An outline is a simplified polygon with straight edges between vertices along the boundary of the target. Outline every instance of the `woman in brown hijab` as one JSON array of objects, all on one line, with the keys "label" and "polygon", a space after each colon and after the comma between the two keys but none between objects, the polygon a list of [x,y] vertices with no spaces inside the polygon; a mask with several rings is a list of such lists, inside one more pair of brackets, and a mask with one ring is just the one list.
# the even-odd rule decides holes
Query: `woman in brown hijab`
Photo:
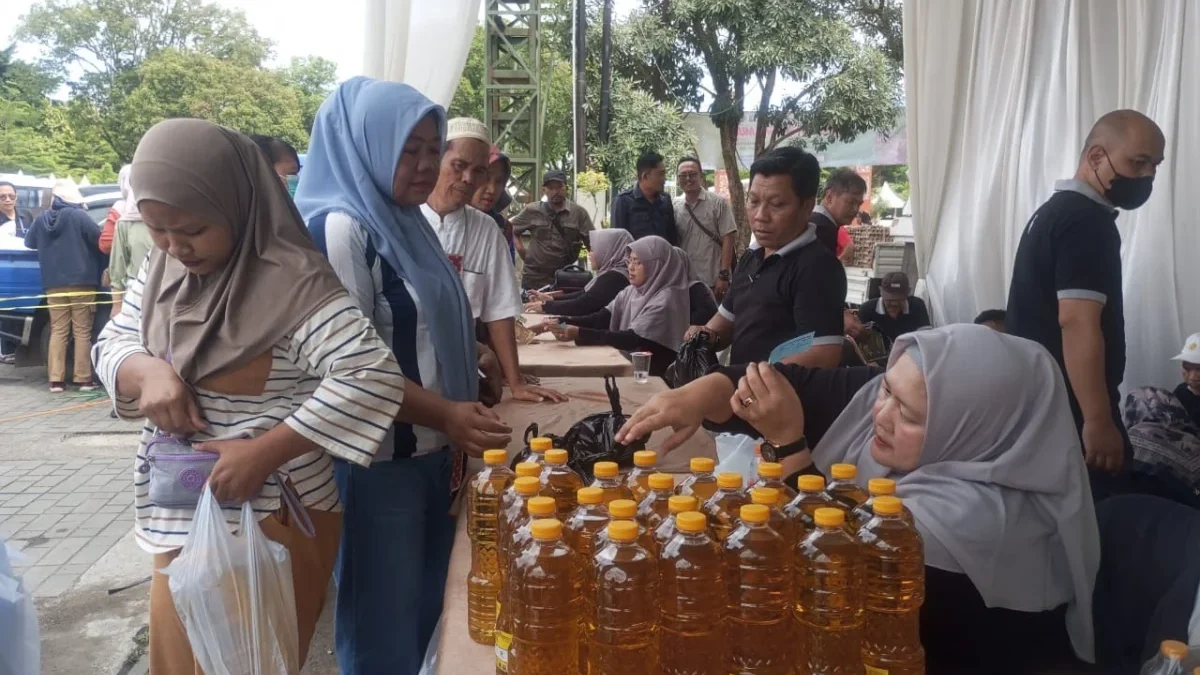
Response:
[{"label": "woman in brown hijab", "polygon": [[[403,380],[397,363],[310,240],[297,211],[264,156],[246,136],[207,122],[183,119],[160,122],[143,136],[131,165],[141,213],[156,245],[127,289],[123,309],[104,330],[92,354],[96,368],[123,419],[147,419],[135,460],[135,534],[140,547],[153,555],[156,572],[173,560],[186,540],[200,493],[206,481],[222,504],[231,531],[237,528],[241,503],[250,501],[265,534],[289,548],[295,589],[301,664],[323,603],[340,536],[340,504],[333,476],[333,458],[368,467],[402,403]],[[165,575],[156,573],[151,586],[150,647],[152,673],[201,673],[172,602]],[[158,458],[166,447],[174,460],[185,455],[188,468],[167,481]],[[283,507],[285,497],[296,496],[314,525],[315,536],[305,536],[299,509]]]}]

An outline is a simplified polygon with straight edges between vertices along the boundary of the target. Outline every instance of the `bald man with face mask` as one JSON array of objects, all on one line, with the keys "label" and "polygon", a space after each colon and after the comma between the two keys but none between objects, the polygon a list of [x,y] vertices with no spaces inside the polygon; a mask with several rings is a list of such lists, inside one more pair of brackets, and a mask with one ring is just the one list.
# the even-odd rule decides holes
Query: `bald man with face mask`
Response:
[{"label": "bald man with face mask", "polygon": [[1126,350],[1120,250],[1121,240],[1116,224],[1118,209],[1131,210],[1141,207],[1151,196],[1156,170],[1164,158],[1165,138],[1153,120],[1133,110],[1117,110],[1100,117],[1086,138],[1074,178],[1056,182],[1054,194],[1036,211],[1024,229],[1015,261],[1006,315],[1008,332],[1041,343],[1058,361],[1068,385],[1070,404],[1083,444],[1097,499],[1103,498],[1108,474],[1120,474],[1128,465],[1133,453],[1120,417],[1118,388],[1123,379]]}]

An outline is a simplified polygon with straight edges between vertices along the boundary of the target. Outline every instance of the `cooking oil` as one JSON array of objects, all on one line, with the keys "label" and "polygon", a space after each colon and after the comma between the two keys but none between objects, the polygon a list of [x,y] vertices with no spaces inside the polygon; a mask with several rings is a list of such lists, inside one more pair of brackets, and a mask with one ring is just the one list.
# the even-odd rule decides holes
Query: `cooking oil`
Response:
[{"label": "cooking oil", "polygon": [[468,578],[468,632],[472,640],[481,644],[494,644],[497,596],[500,583],[498,538],[499,504],[502,494],[516,476],[507,466],[507,452],[501,449],[484,451],[485,468],[472,478],[467,494],[468,534],[471,544],[471,568]]},{"label": "cooking oil", "polygon": [[[515,478],[530,477],[540,478],[542,466],[534,462],[523,462],[517,464],[515,468]],[[500,512],[502,520],[504,514],[510,509],[513,503],[517,498],[514,480],[504,492],[501,498]]]},{"label": "cooking oil", "polygon": [[541,481],[535,476],[519,476],[513,483],[515,497],[513,502],[501,515],[499,533],[499,569],[501,581],[495,611],[496,617],[495,642],[498,657],[497,668],[500,668],[499,655],[502,651],[507,654],[512,638],[512,589],[510,576],[513,562],[518,552],[511,548],[513,537],[517,530],[528,521],[528,502],[537,496]]},{"label": "cooking oil", "polygon": [[919,612],[924,599],[924,561],[922,540],[918,531],[903,519],[904,509],[901,500],[892,496],[882,495],[874,498],[874,517],[863,526],[858,535],[865,558],[865,626],[862,647],[862,661],[871,675],[925,675],[925,661],[919,628]]},{"label": "cooking oil", "polygon": [[727,606],[724,624],[727,643],[725,672],[740,675],[792,675],[795,663],[793,621],[789,611],[792,600],[792,575],[786,543],[781,535],[769,527],[770,508],[761,504],[746,504],[739,509],[740,522],[722,544]]},{"label": "cooking oil", "polygon": [[[894,480],[885,478],[873,478],[868,481],[868,490],[870,497],[866,502],[851,511],[849,518],[851,532],[856,533],[868,522],[874,517],[874,502],[877,497],[884,496],[895,496],[896,490],[896,484]],[[912,513],[905,507],[902,512],[902,516],[907,523],[913,525]]]},{"label": "cooking oil", "polygon": [[659,473],[653,473],[648,478],[649,491],[638,505],[637,520],[642,527],[652,533],[665,517],[669,516],[669,500],[674,491],[674,478],[671,474]]},{"label": "cooking oil", "polygon": [[595,599],[594,588],[594,561],[595,545],[598,537],[610,520],[607,509],[603,503],[603,492],[600,488],[588,487],[577,491],[578,506],[565,526],[565,537],[576,554],[580,572],[577,576],[577,595],[580,600],[578,654],[578,674],[587,675],[587,660],[586,617],[591,614]]},{"label": "cooking oil", "polygon": [[767,506],[770,510],[768,525],[783,537],[787,546],[788,563],[790,568],[792,557],[797,541],[795,524],[784,515],[779,505],[779,493],[776,488],[764,487],[758,487],[750,490],[751,503]]},{"label": "cooking oil", "polygon": [[[508,656],[509,672],[515,675],[561,675],[572,672],[577,668],[578,619],[575,592],[575,577],[578,573],[574,552],[562,539],[563,526],[557,519],[539,519],[530,526],[532,540],[517,557],[513,566],[513,640]],[[497,651],[498,667],[501,654]]]},{"label": "cooking oil", "polygon": [[689,465],[690,473],[676,488],[676,493],[685,496],[695,496],[701,505],[716,492],[718,488],[716,475],[714,475],[715,463],[714,459],[703,457],[691,458]]},{"label": "cooking oil", "polygon": [[862,675],[863,669],[862,647],[864,562],[859,543],[845,531],[845,511],[835,508],[819,508],[815,514],[816,529],[798,545],[795,568],[796,576],[795,617],[800,634],[798,668],[799,672],[825,675]]},{"label": "cooking oil", "polygon": [[856,484],[857,468],[854,464],[832,464],[830,472],[832,479],[828,484],[826,492],[831,498],[838,502],[847,513],[868,500],[868,495]]},{"label": "cooking oil", "polygon": [[661,552],[663,547],[677,532],[675,521],[679,514],[691,511],[697,511],[699,506],[697,498],[693,496],[675,495],[668,500],[668,508],[669,514],[658,526],[653,532],[654,546],[656,555]]},{"label": "cooking oil", "polygon": [[589,658],[589,675],[658,675],[657,654],[658,607],[657,602],[657,571],[654,557],[637,543],[639,528],[633,520],[615,520],[607,526],[607,544],[596,556],[596,614],[590,627]]},{"label": "cooking oil", "polygon": [[779,504],[780,510],[795,497],[797,492],[783,481],[783,465],[776,462],[763,462],[758,464],[757,471],[757,480],[751,485],[751,489],[761,487],[773,488],[779,491]]},{"label": "cooking oil", "polygon": [[625,482],[632,492],[634,500],[640,502],[650,490],[649,481],[649,476],[656,472],[657,458],[657,452],[650,450],[635,451],[633,458],[634,466],[625,477]]},{"label": "cooking oil", "polygon": [[724,675],[725,641],[723,625],[726,601],[724,584],[722,580],[722,555],[720,547],[707,532],[707,519],[701,512],[679,513],[675,518],[676,532],[662,548],[658,558],[658,602],[660,609],[658,656],[661,675]]},{"label": "cooking oil", "polygon": [[718,489],[701,507],[701,511],[705,513],[708,518],[710,531],[717,543],[722,543],[736,525],[740,507],[749,503],[749,497],[743,489],[743,476],[738,473],[728,472],[717,475]]},{"label": "cooking oil", "polygon": [[545,465],[545,453],[553,448],[553,443],[552,439],[544,437],[534,437],[529,443],[531,454],[526,461],[536,463],[540,466]]},{"label": "cooking oil", "polygon": [[550,449],[545,452],[544,457],[545,463],[541,472],[540,477],[542,483],[540,494],[555,499],[558,511],[556,518],[565,523],[574,511],[577,504],[576,499],[576,492],[583,487],[583,480],[581,476],[567,465],[568,455],[567,451],[562,449]]},{"label": "cooking oil", "polygon": [[633,499],[633,493],[620,477],[618,463],[605,461],[594,463],[593,468],[594,480],[590,487],[597,487],[603,490],[605,504],[618,499]]},{"label": "cooking oil", "polygon": [[829,507],[840,508],[840,504],[828,496],[825,492],[825,479],[819,475],[801,475],[798,479],[799,493],[784,509],[784,513],[794,524],[797,541],[803,541],[810,533],[816,529],[815,516],[816,509]]}]

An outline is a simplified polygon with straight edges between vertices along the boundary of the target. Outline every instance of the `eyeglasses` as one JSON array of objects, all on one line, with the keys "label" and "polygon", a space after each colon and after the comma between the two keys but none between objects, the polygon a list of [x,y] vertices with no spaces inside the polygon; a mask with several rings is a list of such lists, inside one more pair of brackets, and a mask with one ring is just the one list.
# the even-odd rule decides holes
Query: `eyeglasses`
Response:
[{"label": "eyeglasses", "polygon": [[677,179],[682,180],[693,179],[698,178],[700,174],[693,172],[681,172],[677,174]]},{"label": "eyeglasses", "polygon": [[16,201],[16,195],[6,194],[0,194],[0,201]]}]

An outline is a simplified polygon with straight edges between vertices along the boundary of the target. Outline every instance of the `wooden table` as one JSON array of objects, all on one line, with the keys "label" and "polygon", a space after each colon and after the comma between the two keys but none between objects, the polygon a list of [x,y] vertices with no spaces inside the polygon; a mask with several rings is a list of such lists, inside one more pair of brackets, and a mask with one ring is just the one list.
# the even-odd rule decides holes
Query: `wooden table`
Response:
[{"label": "wooden table", "polygon": [[[536,342],[528,345],[518,345],[520,368],[523,373],[543,378],[556,377],[602,377],[608,375],[623,377],[633,375],[632,363],[619,351],[609,346],[578,346],[571,342],[558,342],[550,332],[538,336]],[[547,315],[535,314],[524,314],[525,324],[532,327],[543,322]]]},{"label": "wooden table", "polygon": [[[444,598],[443,623],[438,649],[438,675],[495,675],[494,647],[477,644],[470,639],[467,629],[467,590],[466,581],[471,565],[470,544],[466,531],[466,515],[460,512]],[[567,394],[571,399],[568,403],[555,405],[522,403],[506,400],[495,408],[502,419],[514,429],[514,440],[509,449],[510,456],[525,446],[518,438],[529,423],[536,421],[543,433],[563,434],[574,422],[589,414],[610,409],[602,378],[546,378],[542,384]],[[660,460],[659,467],[666,471],[679,472],[686,471],[690,458],[698,456],[716,457],[714,440],[702,430],[682,446]],[[646,384],[637,384],[628,376],[617,380],[624,412],[630,414],[655,393],[666,389],[666,385],[657,377]],[[652,435],[648,447],[653,449],[669,435],[671,431],[665,430]]]}]

